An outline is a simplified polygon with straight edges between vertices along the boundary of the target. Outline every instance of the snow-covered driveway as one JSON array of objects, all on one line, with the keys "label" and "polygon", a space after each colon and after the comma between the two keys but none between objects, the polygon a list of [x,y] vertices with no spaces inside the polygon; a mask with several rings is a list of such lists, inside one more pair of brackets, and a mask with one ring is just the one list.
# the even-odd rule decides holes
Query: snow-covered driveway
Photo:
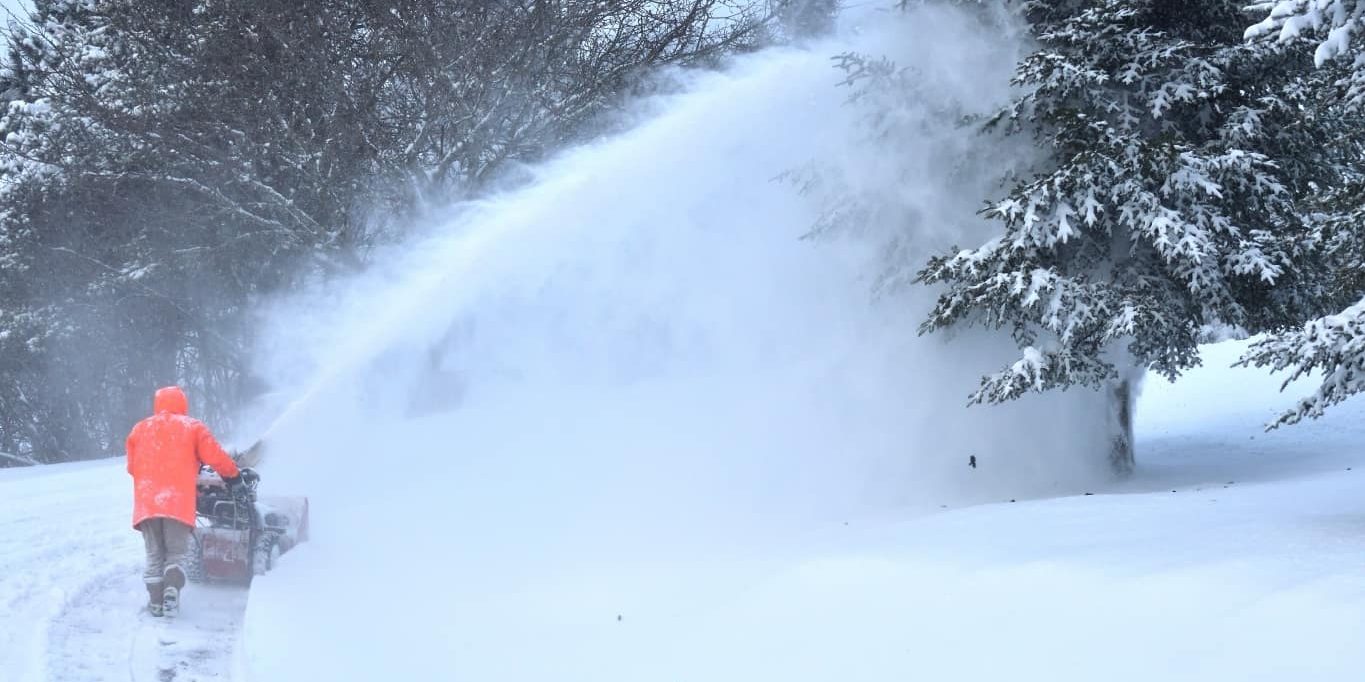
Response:
[{"label": "snow-covered driveway", "polygon": [[0,471],[0,681],[13,682],[191,681],[227,679],[245,605],[245,592],[237,588],[192,586],[187,591],[183,615],[174,625],[153,621],[141,611],[146,596],[141,581],[142,540],[130,527],[131,487],[120,460]]}]

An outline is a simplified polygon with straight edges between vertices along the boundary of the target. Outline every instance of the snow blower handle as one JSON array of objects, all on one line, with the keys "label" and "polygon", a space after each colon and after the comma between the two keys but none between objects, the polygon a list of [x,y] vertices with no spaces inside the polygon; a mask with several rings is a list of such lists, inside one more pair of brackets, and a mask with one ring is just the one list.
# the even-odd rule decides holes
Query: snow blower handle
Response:
[{"label": "snow blower handle", "polygon": [[251,504],[250,493],[259,481],[259,474],[249,468],[243,468],[237,477],[224,480],[230,494],[239,505],[245,506]]}]

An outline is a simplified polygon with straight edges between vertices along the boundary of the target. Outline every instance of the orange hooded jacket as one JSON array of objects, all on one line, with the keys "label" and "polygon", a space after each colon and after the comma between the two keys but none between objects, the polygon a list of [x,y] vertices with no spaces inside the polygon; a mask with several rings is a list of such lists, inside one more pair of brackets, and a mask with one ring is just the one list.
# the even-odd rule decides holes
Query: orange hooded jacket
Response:
[{"label": "orange hooded jacket", "polygon": [[188,400],[180,388],[172,386],[159,389],[154,397],[154,414],[135,425],[126,441],[128,473],[133,477],[134,487],[133,527],[150,518],[172,518],[191,526],[195,524],[196,482],[201,463],[208,464],[225,479],[239,476],[238,467],[218,443],[206,425],[188,416]]}]

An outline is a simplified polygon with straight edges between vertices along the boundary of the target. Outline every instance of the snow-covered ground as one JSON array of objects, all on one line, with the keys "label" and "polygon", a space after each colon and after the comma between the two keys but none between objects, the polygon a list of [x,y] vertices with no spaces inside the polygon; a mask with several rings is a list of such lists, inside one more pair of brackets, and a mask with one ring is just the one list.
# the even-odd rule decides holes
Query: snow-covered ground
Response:
[{"label": "snow-covered ground", "polygon": [[[255,680],[320,679],[339,680],[394,679],[605,680],[1094,680],[1358,680],[1365,665],[1365,405],[1350,402],[1323,421],[1265,435],[1256,427],[1286,401],[1271,380],[1257,372],[1224,369],[1241,343],[1207,348],[1208,365],[1174,385],[1150,383],[1139,406],[1142,467],[1137,477],[1094,494],[978,505],[896,517],[852,518],[764,552],[740,552],[678,561],[547,566],[520,577],[521,591],[494,590],[501,606],[476,598],[465,604],[430,601],[393,582],[351,585],[332,595],[325,619],[277,620],[290,604],[290,592],[328,579],[335,528],[289,556],[252,591],[244,655]],[[248,679],[233,673],[243,595],[234,589],[191,586],[181,621],[160,631],[141,614],[140,539],[127,525],[130,486],[118,462],[0,471],[0,680],[36,681]],[[415,554],[414,585],[441,581],[441,566],[422,562],[424,548]],[[345,614],[379,612],[394,620],[356,622]],[[436,527],[431,542],[460,546]]]},{"label": "snow-covered ground", "polygon": [[147,595],[141,581],[142,537],[131,528],[131,484],[120,460],[0,471],[0,680],[7,682],[68,681],[72,682],[226,680],[246,603],[246,592],[238,588],[190,585],[185,594],[185,616],[172,626],[154,621],[143,610]]},{"label": "snow-covered ground", "polygon": [[[463,574],[460,536],[431,526],[432,544],[415,555],[411,582],[395,584],[391,573],[328,605],[305,595],[348,589],[328,575],[361,575],[384,564],[342,567],[330,546],[307,546],[257,586],[246,635],[257,680],[288,680],[308,669],[330,678],[368,679],[385,672],[436,679],[571,680],[1202,680],[1357,680],[1365,669],[1365,412],[1356,400],[1322,421],[1268,434],[1259,428],[1286,401],[1274,379],[1253,371],[1227,369],[1244,345],[1230,343],[1206,349],[1207,365],[1174,385],[1151,381],[1140,403],[1141,471],[1129,481],[1061,497],[854,518],[757,547],[676,558],[561,562],[521,571],[514,577],[464,589],[445,584],[444,577]],[[347,620],[348,612],[377,616],[377,623]],[[496,563],[497,556],[465,557]],[[427,596],[408,599],[408,588]]]}]

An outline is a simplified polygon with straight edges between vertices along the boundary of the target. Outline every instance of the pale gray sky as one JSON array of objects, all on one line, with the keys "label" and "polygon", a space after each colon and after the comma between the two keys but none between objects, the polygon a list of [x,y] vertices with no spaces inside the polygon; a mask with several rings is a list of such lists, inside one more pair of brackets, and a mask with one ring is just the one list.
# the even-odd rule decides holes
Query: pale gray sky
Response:
[{"label": "pale gray sky", "polygon": [[0,12],[0,17],[8,18],[10,12],[22,17],[26,15],[29,4],[26,0],[0,0],[0,9],[5,10]]}]

